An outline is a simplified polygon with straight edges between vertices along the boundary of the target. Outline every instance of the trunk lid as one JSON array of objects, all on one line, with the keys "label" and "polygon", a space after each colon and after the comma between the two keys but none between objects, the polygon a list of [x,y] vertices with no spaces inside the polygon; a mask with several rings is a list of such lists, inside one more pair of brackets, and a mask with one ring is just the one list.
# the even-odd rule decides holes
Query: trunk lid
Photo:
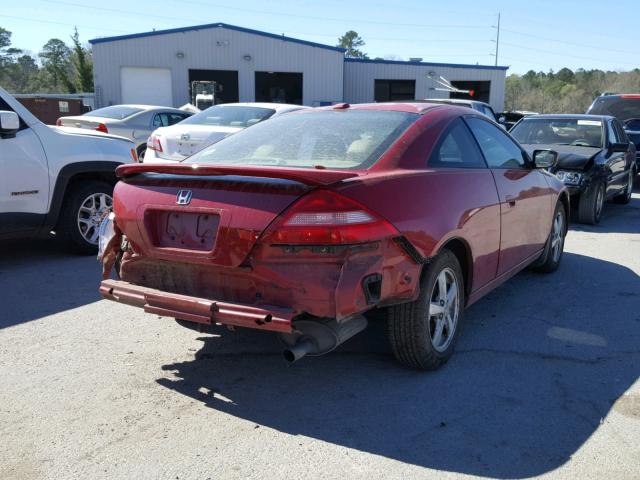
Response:
[{"label": "trunk lid", "polygon": [[239,127],[234,127],[194,125],[189,125],[177,125],[170,127],[159,129],[154,133],[159,137],[163,147],[163,157],[178,160],[183,159],[196,153],[208,146],[219,141],[229,135],[243,129]]},{"label": "trunk lid", "polygon": [[313,188],[358,176],[356,172],[323,170],[283,169],[264,167],[249,167],[170,164],[139,164],[134,168],[118,168],[117,174],[123,180],[117,184],[114,196],[114,210],[119,227],[142,255],[163,260],[237,267],[244,262],[261,234],[277,216],[296,200]]},{"label": "trunk lid", "polygon": [[58,126],[71,127],[85,129],[93,129],[97,128],[101,124],[108,126],[114,119],[100,117],[82,116],[72,116],[70,117],[61,117],[59,120],[60,125]]}]

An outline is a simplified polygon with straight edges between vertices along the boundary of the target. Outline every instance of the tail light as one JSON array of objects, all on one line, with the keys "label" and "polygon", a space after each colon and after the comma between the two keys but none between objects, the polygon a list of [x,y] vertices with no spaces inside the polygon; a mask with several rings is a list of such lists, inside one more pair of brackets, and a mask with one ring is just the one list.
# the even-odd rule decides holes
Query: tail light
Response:
[{"label": "tail light", "polygon": [[160,139],[158,136],[152,134],[148,139],[147,142],[147,148],[153,150],[157,152],[163,152],[163,151]]},{"label": "tail light", "polygon": [[62,126],[62,122],[61,118],[58,118],[56,121],[56,126]]},{"label": "tail light", "polygon": [[137,149],[131,148],[130,150],[130,154],[134,162],[138,162],[139,160],[136,150]]},{"label": "tail light", "polygon": [[105,124],[101,123],[99,123],[95,128],[94,130],[105,133],[108,133],[108,130]]},{"label": "tail light", "polygon": [[267,229],[260,242],[273,245],[347,245],[371,242],[399,234],[398,230],[388,222],[357,202],[337,193],[325,190],[318,190],[303,197],[294,204]]}]

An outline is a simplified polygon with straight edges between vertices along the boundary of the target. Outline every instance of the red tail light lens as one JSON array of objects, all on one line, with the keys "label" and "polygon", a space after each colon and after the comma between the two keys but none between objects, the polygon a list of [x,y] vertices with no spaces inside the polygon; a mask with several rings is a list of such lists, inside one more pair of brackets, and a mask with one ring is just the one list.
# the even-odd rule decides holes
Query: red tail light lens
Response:
[{"label": "red tail light lens", "polygon": [[388,222],[357,202],[334,192],[323,190],[319,190],[306,195],[293,205],[269,227],[263,236],[262,242],[274,245],[345,245],[371,242],[399,234],[396,228]]},{"label": "red tail light lens", "polygon": [[147,143],[147,148],[158,152],[163,152],[163,151],[161,143],[160,138],[155,135],[152,135],[148,138]]},{"label": "red tail light lens", "polygon": [[107,133],[108,133],[108,131],[107,126],[101,123],[97,126],[96,125],[95,130],[100,132]]},{"label": "red tail light lens", "polygon": [[59,117],[56,121],[56,126],[62,126],[62,121]]}]

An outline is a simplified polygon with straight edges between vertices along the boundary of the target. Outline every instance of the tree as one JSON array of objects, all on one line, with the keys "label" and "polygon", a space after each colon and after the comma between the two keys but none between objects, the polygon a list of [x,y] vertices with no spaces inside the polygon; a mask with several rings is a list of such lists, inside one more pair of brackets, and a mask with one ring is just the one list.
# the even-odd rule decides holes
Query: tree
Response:
[{"label": "tree", "polygon": [[45,70],[51,77],[53,89],[57,90],[62,85],[68,93],[76,93],[76,88],[70,74],[72,69],[71,60],[71,50],[62,40],[53,38],[49,40],[44,46],[39,55]]},{"label": "tree", "polygon": [[339,38],[339,42],[337,46],[341,47],[346,49],[346,56],[353,58],[368,58],[367,54],[358,49],[366,44],[364,41],[358,34],[358,33],[352,30],[348,30],[343,36]]},{"label": "tree", "polygon": [[71,37],[73,45],[72,62],[75,69],[76,77],[76,87],[82,92],[92,92],[94,87],[93,84],[93,67],[91,55],[91,52],[80,44],[78,31],[76,26],[74,33]]}]

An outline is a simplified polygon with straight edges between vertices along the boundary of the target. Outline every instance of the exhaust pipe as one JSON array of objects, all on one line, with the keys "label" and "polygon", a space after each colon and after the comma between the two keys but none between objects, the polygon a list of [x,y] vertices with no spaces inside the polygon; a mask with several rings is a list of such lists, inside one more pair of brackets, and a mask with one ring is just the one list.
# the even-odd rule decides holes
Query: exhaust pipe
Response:
[{"label": "exhaust pipe", "polygon": [[354,316],[339,322],[333,319],[300,320],[295,323],[296,333],[280,335],[286,347],[282,353],[287,362],[294,363],[306,355],[316,356],[328,353],[347,340],[367,327],[367,319],[363,316]]}]

